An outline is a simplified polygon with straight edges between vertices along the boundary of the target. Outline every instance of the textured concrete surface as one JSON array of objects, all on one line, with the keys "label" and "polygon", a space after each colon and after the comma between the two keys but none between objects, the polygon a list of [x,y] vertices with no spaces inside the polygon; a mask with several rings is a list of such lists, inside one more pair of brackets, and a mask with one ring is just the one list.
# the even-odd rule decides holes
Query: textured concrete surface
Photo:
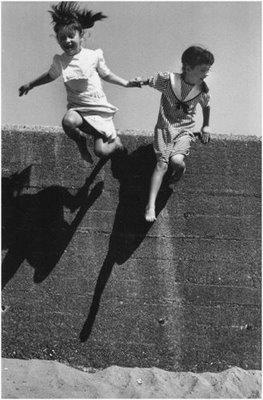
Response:
[{"label": "textured concrete surface", "polygon": [[198,142],[194,144],[187,165],[187,172],[172,194],[164,183],[158,201],[158,220],[153,224],[144,223],[143,216],[149,181],[154,165],[150,134],[130,131],[120,134],[129,153],[115,157],[104,164],[96,162],[92,167],[81,160],[75,145],[57,128],[5,126],[2,130],[2,308],[2,353],[4,357],[50,359],[98,368],[114,365],[130,367],[156,367],[177,371],[217,371],[233,366],[249,369],[260,369],[261,285],[261,141],[255,137],[215,136],[207,147]]}]

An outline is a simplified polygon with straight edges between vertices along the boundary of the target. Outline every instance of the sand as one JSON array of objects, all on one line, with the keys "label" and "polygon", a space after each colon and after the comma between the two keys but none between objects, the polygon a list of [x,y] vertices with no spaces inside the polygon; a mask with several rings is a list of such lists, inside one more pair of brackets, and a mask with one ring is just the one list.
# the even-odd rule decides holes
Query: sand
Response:
[{"label": "sand", "polygon": [[35,360],[2,359],[2,398],[134,398],[261,398],[261,371],[251,370],[244,370],[238,367],[234,367],[219,373],[170,372],[157,368],[128,368],[113,366],[95,372],[83,371],[79,369],[73,368],[55,361]]}]

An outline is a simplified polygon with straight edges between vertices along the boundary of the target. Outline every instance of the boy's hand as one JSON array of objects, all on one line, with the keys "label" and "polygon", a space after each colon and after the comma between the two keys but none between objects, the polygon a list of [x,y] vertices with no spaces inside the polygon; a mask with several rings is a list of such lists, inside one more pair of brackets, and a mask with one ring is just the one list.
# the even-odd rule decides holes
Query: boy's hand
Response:
[{"label": "boy's hand", "polygon": [[201,130],[200,135],[200,139],[203,144],[207,144],[210,140],[211,132],[209,126],[204,126]]},{"label": "boy's hand", "polygon": [[128,86],[126,87],[140,87],[140,88],[144,85],[148,85],[149,81],[148,79],[144,79],[140,77],[136,77],[135,79],[131,80],[128,82]]},{"label": "boy's hand", "polygon": [[26,95],[32,88],[30,84],[26,84],[24,85],[19,88],[19,96]]},{"label": "boy's hand", "polygon": [[128,81],[128,83],[127,87],[140,87],[141,89],[142,83],[142,79],[140,78],[135,78],[135,79]]},{"label": "boy's hand", "polygon": [[141,87],[141,84],[138,80],[138,82],[135,80],[132,80],[128,81],[127,87]]}]

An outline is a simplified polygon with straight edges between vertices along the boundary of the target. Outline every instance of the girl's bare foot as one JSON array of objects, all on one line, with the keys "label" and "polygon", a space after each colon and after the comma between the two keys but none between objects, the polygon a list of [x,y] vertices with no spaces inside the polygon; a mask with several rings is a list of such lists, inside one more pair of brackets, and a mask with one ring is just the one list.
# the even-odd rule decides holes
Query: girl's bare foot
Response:
[{"label": "girl's bare foot", "polygon": [[154,208],[146,207],[145,214],[145,218],[147,222],[154,222],[156,219],[155,210]]},{"label": "girl's bare foot", "polygon": [[93,160],[91,155],[89,151],[88,150],[87,148],[85,152],[81,151],[81,156],[83,160],[91,164],[93,164]]},{"label": "girl's bare foot", "polygon": [[125,151],[125,146],[124,148],[123,144],[118,144],[115,151],[120,151],[118,152]]},{"label": "girl's bare foot", "polygon": [[120,151],[120,152],[125,150],[125,148],[122,143],[120,139],[119,138],[118,136],[115,140],[115,151],[118,151],[116,152]]},{"label": "girl's bare foot", "polygon": [[80,136],[79,141],[77,143],[81,156],[82,159],[87,162],[91,164],[93,164],[93,160],[91,155],[87,147],[86,137]]}]

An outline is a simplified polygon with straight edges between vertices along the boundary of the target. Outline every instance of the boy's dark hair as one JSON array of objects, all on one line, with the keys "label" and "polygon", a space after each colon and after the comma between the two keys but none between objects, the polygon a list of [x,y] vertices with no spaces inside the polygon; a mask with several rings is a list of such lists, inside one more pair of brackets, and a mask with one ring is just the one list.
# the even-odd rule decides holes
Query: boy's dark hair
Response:
[{"label": "boy's dark hair", "polygon": [[[204,48],[203,48],[199,46],[192,46],[188,48],[187,48],[182,55],[181,60],[183,65],[182,69],[183,73],[184,76],[185,73],[186,65],[190,66],[192,68],[196,67],[196,66],[204,64],[211,65],[214,63],[214,57],[212,53]],[[209,89],[205,82],[203,80],[202,85],[202,90],[204,93],[208,93]]]},{"label": "boy's dark hair", "polygon": [[212,65],[214,62],[214,57],[212,53],[204,48],[203,48],[199,46],[192,46],[188,48],[187,48],[182,55],[181,61],[182,61],[183,66],[189,65],[192,69],[193,68],[198,65],[205,64]]},{"label": "boy's dark hair", "polygon": [[52,17],[53,29],[57,35],[59,31],[62,28],[68,27],[72,29],[77,30],[82,33],[83,29],[87,29],[92,27],[96,21],[98,21],[107,17],[100,12],[93,14],[93,11],[85,10],[81,11],[77,2],[71,1],[67,2],[61,2],[51,7],[53,9],[49,11]]}]

